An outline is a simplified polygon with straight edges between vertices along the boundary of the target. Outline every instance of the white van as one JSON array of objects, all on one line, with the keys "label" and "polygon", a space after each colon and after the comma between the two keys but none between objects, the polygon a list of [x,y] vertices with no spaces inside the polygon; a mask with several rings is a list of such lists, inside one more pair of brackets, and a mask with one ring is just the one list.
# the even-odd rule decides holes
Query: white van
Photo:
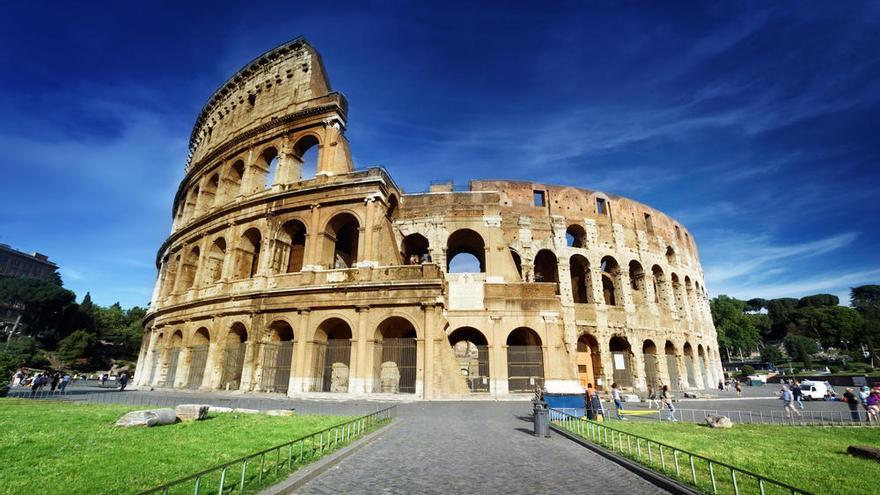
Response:
[{"label": "white van", "polygon": [[823,382],[806,380],[800,383],[800,388],[803,398],[809,400],[824,400],[833,390],[828,382]]}]

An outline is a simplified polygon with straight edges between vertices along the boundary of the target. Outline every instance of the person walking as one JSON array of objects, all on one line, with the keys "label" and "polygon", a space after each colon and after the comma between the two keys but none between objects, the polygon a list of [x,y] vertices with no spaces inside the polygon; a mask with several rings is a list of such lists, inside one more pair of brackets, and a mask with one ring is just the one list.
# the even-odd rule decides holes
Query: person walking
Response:
[{"label": "person walking", "polygon": [[846,388],[846,392],[842,395],[849,408],[851,416],[851,420],[854,422],[860,422],[860,416],[858,410],[859,401],[854,393],[852,388]]},{"label": "person walking", "polygon": [[871,391],[866,400],[866,405],[868,420],[869,422],[874,421],[880,423],[880,386]]},{"label": "person walking", "polygon": [[742,393],[742,387],[740,382],[738,380],[735,385],[735,388],[737,397],[741,397]]},{"label": "person walking", "polygon": [[129,376],[127,371],[124,371],[120,374],[119,379],[119,391],[124,391],[125,387],[126,387],[129,380]]},{"label": "person walking", "polygon": [[662,388],[661,399],[661,404],[666,407],[669,411],[667,419],[670,421],[674,422],[678,421],[675,416],[675,408],[673,404],[673,399],[668,386],[664,384]]},{"label": "person walking", "polygon": [[592,403],[593,387],[592,383],[588,383],[584,395],[584,404],[585,414],[588,420],[595,420],[595,415],[592,407]]},{"label": "person walking", "polygon": [[784,403],[783,410],[783,417],[787,417],[792,420],[795,414],[800,418],[801,414],[795,407],[794,404],[794,397],[788,385],[784,385],[782,388],[781,401],[782,399]]},{"label": "person walking", "polygon": [[611,394],[615,407],[615,412],[617,419],[621,420],[625,420],[621,412],[624,408],[621,397],[619,388],[617,382],[612,383]]},{"label": "person walking", "polygon": [[60,372],[56,372],[52,375],[51,382],[51,392],[55,392],[56,389],[61,379],[61,375]]},{"label": "person walking", "polygon": [[653,386],[654,385],[648,385],[647,391],[648,395],[648,403],[649,409],[653,409],[655,403],[659,411],[661,406],[660,402],[657,397],[657,394]]},{"label": "person walking", "polygon": [[723,380],[719,380],[718,384],[718,388],[720,392],[723,392],[724,390],[724,384]]},{"label": "person walking", "polygon": [[804,409],[804,405],[802,399],[803,394],[800,388],[800,383],[796,380],[792,386],[792,393],[795,401],[802,411]]},{"label": "person walking", "polygon": [[71,376],[67,373],[65,373],[62,378],[59,386],[62,393],[64,393],[71,380]]}]

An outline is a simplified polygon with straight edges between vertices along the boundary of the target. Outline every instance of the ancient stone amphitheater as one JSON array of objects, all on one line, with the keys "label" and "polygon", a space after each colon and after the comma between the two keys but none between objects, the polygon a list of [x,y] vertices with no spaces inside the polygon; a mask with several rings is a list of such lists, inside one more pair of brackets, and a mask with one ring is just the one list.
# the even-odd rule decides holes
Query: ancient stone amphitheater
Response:
[{"label": "ancient stone amphitheater", "polygon": [[720,359],[696,246],[685,227],[655,209],[620,196],[578,188],[507,180],[473,180],[465,191],[446,183],[432,184],[428,192],[404,193],[383,168],[354,169],[346,137],[348,101],[331,89],[320,56],[306,40],[296,39],[264,53],[236,73],[212,95],[193,126],[185,175],[174,199],[172,232],[157,253],[159,275],[147,319],[135,377],[138,386],[270,392],[292,396],[409,394],[415,398],[502,397],[544,388],[569,393],[591,383],[607,390],[613,382],[635,390],[666,383],[678,390],[709,387],[721,377]]}]

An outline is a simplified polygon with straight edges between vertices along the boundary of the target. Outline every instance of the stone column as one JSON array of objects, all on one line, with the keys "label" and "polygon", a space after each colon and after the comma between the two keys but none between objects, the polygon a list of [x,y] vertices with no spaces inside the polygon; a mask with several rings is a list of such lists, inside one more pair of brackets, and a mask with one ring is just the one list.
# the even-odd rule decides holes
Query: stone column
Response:
[{"label": "stone column", "polygon": [[192,348],[188,346],[183,348],[182,346],[178,362],[177,372],[175,378],[174,388],[183,388],[189,385],[188,381],[192,358]]},{"label": "stone column", "polygon": [[357,326],[352,344],[352,357],[350,365],[349,393],[358,394],[368,393],[368,383],[372,381],[372,371],[369,365],[373,360],[367,353],[367,341],[373,338],[372,332],[370,332],[369,324],[370,308],[366,306],[361,306],[356,308],[357,314],[356,324]]},{"label": "stone column", "polygon": [[158,345],[158,333],[155,329],[151,329],[150,332],[149,339],[144,357],[144,363],[141,369],[140,374],[136,374],[137,382],[138,385],[143,385],[150,386],[150,376],[155,360],[157,359],[156,352]]},{"label": "stone column", "polygon": [[311,362],[313,358],[307,351],[312,347],[309,339],[314,335],[314,331],[311,327],[310,320],[310,310],[304,309],[299,312],[299,322],[295,332],[294,357],[293,367],[288,389],[288,396],[292,397],[295,392],[306,392],[311,390],[311,373],[312,369]]},{"label": "stone column", "polygon": [[204,391],[211,390],[215,390],[219,388],[222,377],[222,359],[223,345],[215,339],[208,343],[208,350],[205,367],[205,371],[202,382],[199,389]]},{"label": "stone column", "polygon": [[357,267],[371,267],[378,266],[373,249],[374,247],[374,226],[376,222],[376,211],[377,203],[375,197],[367,197],[365,200],[365,223],[359,227],[359,241],[357,257],[357,261],[354,266]]},{"label": "stone column", "polygon": [[507,358],[507,346],[504,339],[502,324],[502,317],[498,316],[490,316],[491,321],[492,343],[492,355],[490,359],[490,393],[495,397],[508,395],[509,391],[508,381]]},{"label": "stone column", "polygon": [[630,343],[630,348],[632,355],[632,370],[633,386],[635,390],[643,391],[646,390],[646,378],[647,372],[645,368],[645,361],[643,352],[640,346]]},{"label": "stone column", "polygon": [[[614,380],[613,376],[614,366],[612,355],[610,349],[610,338],[606,336],[601,336],[597,335],[597,339],[601,362],[602,362],[603,373],[601,386],[603,391],[609,391]],[[599,380],[597,377],[597,388],[599,384]]]},{"label": "stone column", "polygon": [[256,333],[251,330],[245,349],[245,354],[243,360],[243,365],[241,381],[239,390],[243,391],[247,391],[251,390],[253,383],[256,365],[255,360],[259,352],[259,343],[255,341]]},{"label": "stone column", "polygon": [[628,269],[621,267],[617,277],[619,285],[619,291],[617,305],[624,307],[627,311],[631,311],[635,309],[635,306],[630,281],[629,273]]},{"label": "stone column", "polygon": [[[422,389],[423,393],[422,398],[427,399],[434,398],[434,372],[435,346],[442,345],[439,339],[435,339],[434,323],[436,316],[436,310],[437,306],[434,304],[422,304],[423,316],[423,331],[425,343],[425,349],[423,354],[417,356],[424,364],[423,371]],[[418,383],[417,385],[417,396],[418,394]]]},{"label": "stone column", "polygon": [[320,204],[311,204],[311,213],[307,228],[306,250],[303,262],[303,271],[315,270],[319,270],[323,269],[321,257],[324,240],[324,234],[321,230],[320,221]]}]

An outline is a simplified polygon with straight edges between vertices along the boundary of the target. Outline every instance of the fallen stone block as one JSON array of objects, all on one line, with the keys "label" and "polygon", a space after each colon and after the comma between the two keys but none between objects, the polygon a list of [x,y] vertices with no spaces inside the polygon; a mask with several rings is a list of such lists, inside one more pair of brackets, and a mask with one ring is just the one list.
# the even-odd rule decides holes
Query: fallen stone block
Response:
[{"label": "fallen stone block", "polygon": [[210,406],[209,408],[209,412],[214,413],[229,413],[234,411],[234,409],[229,407],[217,406]]},{"label": "fallen stone block", "polygon": [[880,448],[875,447],[866,445],[852,445],[847,448],[848,453],[854,456],[863,458],[870,459],[880,462]]},{"label": "fallen stone block", "polygon": [[295,414],[294,410],[288,409],[274,409],[272,410],[267,410],[263,411],[263,414],[271,416],[294,416]]},{"label": "fallen stone block", "polygon": [[711,428],[732,428],[733,422],[729,418],[725,416],[715,415],[708,415],[706,418],[707,425]]},{"label": "fallen stone block", "polygon": [[234,413],[247,414],[260,414],[260,411],[255,409],[239,408],[235,408],[231,411]]},{"label": "fallen stone block", "polygon": [[181,404],[176,406],[175,413],[178,419],[185,422],[203,420],[207,418],[208,412],[211,406],[203,404]]},{"label": "fallen stone block", "polygon": [[641,401],[641,400],[637,395],[633,394],[622,394],[621,398],[623,402],[632,403],[637,403]]},{"label": "fallen stone block", "polygon": [[124,414],[114,425],[122,427],[143,426],[148,427],[159,425],[174,424],[177,419],[174,409],[155,409],[153,410],[146,410],[134,411]]}]

